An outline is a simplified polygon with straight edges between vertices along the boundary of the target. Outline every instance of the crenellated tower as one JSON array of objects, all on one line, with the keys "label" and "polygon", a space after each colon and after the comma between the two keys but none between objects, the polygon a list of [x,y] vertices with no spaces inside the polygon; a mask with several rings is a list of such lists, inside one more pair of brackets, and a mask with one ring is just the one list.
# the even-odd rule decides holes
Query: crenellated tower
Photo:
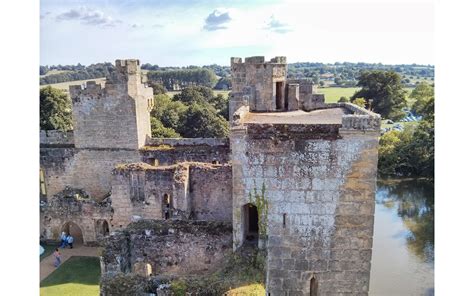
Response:
[{"label": "crenellated tower", "polygon": [[105,88],[93,81],[89,81],[86,85],[76,85],[70,86],[70,93],[73,105],[74,143],[76,148],[114,148],[137,149],[145,145],[146,137],[151,137],[150,112],[153,106],[153,90],[145,85],[141,73],[139,60],[135,59],[116,60],[116,71],[106,78]]}]

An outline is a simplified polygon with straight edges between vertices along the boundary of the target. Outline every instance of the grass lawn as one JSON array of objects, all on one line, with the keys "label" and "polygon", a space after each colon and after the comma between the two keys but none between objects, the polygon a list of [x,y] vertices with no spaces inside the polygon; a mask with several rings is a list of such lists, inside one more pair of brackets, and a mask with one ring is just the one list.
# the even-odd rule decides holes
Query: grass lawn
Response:
[{"label": "grass lawn", "polygon": [[57,245],[42,245],[45,250],[43,254],[40,257],[40,261],[47,257],[54,252],[55,248],[57,248]]},{"label": "grass lawn", "polygon": [[95,257],[85,257],[73,256],[52,273],[40,283],[40,296],[87,296],[91,295],[98,296],[99,292],[100,267],[99,258]]},{"label": "grass lawn", "polygon": [[265,289],[263,285],[261,284],[251,284],[249,285],[236,288],[235,288],[226,292],[226,295],[231,296],[264,296],[265,294]]},{"label": "grass lawn", "polygon": [[[337,102],[343,95],[349,99],[356,91],[360,89],[360,88],[355,87],[351,88],[333,87],[330,87],[326,88],[317,88],[317,93],[320,93],[325,94],[325,99],[326,103],[333,103]],[[413,100],[409,98],[409,96],[414,88],[404,88],[407,92],[407,98],[408,106],[411,107],[411,106],[414,102]]]},{"label": "grass lawn", "polygon": [[347,97],[349,99],[356,91],[360,89],[361,88],[354,87],[350,88],[334,87],[330,87],[326,88],[319,88],[317,89],[317,93],[321,93],[325,95],[325,102],[328,103],[335,103],[343,96]]}]

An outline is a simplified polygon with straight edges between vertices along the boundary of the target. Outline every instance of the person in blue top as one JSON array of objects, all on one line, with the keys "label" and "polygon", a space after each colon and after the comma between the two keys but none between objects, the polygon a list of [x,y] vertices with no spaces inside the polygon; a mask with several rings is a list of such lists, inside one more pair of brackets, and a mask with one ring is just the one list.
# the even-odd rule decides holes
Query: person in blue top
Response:
[{"label": "person in blue top", "polygon": [[63,248],[65,248],[67,244],[67,236],[65,232],[63,231],[60,237],[61,243],[60,247]]},{"label": "person in blue top", "polygon": [[71,249],[73,248],[73,244],[74,240],[73,236],[69,235],[68,235],[67,239],[67,243]]}]

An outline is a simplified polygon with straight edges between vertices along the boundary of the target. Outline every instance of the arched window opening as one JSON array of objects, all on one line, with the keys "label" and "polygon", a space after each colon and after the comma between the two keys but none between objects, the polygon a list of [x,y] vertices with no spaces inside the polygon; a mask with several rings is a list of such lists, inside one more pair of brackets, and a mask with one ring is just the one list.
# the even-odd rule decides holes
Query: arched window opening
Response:
[{"label": "arched window opening", "polygon": [[45,177],[44,171],[41,167],[40,172],[40,197],[45,198],[47,194],[46,192],[46,188]]},{"label": "arched window opening", "polygon": [[162,206],[163,210],[163,218],[166,220],[170,218],[172,213],[172,200],[170,195],[169,194],[165,194],[163,197],[163,202]]},{"label": "arched window opening", "polygon": [[315,278],[313,276],[310,281],[310,296],[317,296],[317,291],[318,285]]}]

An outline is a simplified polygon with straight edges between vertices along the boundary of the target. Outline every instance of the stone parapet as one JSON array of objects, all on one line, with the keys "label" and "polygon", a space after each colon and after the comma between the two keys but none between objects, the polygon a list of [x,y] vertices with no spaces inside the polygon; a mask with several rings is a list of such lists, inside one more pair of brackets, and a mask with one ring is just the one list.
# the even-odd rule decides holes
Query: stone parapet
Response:
[{"label": "stone parapet", "polygon": [[74,145],[74,135],[73,131],[68,131],[64,132],[59,130],[41,130],[40,133],[40,145],[53,146],[69,145]]}]

